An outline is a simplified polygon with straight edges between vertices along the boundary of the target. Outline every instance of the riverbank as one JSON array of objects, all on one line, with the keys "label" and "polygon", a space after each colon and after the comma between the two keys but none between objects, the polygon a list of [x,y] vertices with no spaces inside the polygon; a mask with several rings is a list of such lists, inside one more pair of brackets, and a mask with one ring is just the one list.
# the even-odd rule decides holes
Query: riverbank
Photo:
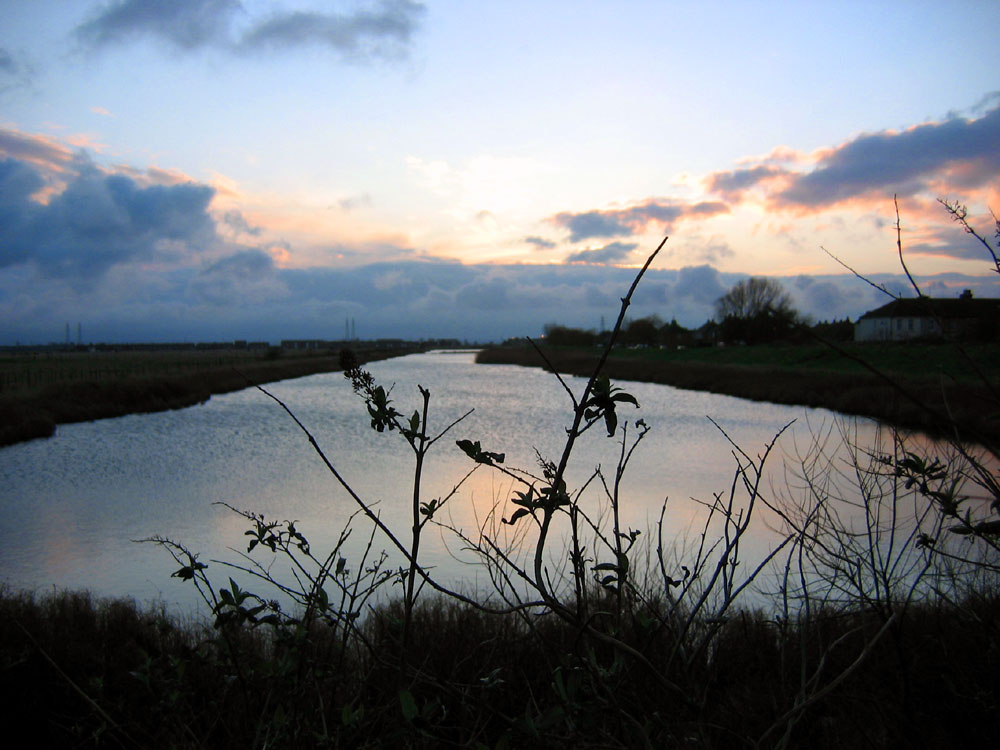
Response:
[{"label": "riverbank", "polygon": [[[613,379],[649,382],[728,395],[752,400],[828,409],[842,413],[874,418],[900,427],[940,435],[946,432],[945,419],[934,415],[951,414],[956,423],[963,425],[963,439],[996,444],[1000,439],[1000,406],[996,394],[1000,386],[1000,347],[983,346],[970,348],[969,357],[981,368],[981,375],[949,347],[941,345],[898,345],[882,347],[845,345],[847,354],[864,359],[904,388],[911,399],[854,360],[818,344],[814,345],[705,348],[674,351],[648,349],[617,351],[610,357],[603,372]],[[600,354],[597,349],[542,347],[550,363],[560,373],[587,376],[592,372]],[[477,356],[477,363],[545,366],[537,352],[530,346],[484,348]]]},{"label": "riverbank", "polygon": [[[580,646],[581,634],[550,615],[489,615],[458,603],[429,600],[418,608],[409,638],[420,664],[399,667],[399,605],[376,607],[356,632],[325,623],[288,629],[234,624],[214,629],[206,622],[180,623],[161,610],[139,608],[127,599],[97,601],[85,593],[55,593],[39,596],[0,589],[0,656],[6,678],[0,691],[7,714],[32,730],[32,744],[43,747],[211,747],[215,748],[384,747],[590,748],[663,747],[739,748],[775,746],[783,734],[786,747],[973,747],[988,744],[996,729],[996,621],[1000,608],[997,596],[971,594],[956,602],[927,602],[900,608],[886,644],[850,665],[857,652],[883,629],[885,615],[860,606],[822,612],[806,623],[774,621],[759,613],[736,611],[714,627],[711,658],[691,657],[685,669],[670,651],[672,631],[635,613],[618,636],[675,679],[687,700],[680,700],[629,659]],[[816,692],[839,673],[845,677],[839,688]],[[701,635],[697,631],[684,641],[694,649]]]},{"label": "riverbank", "polygon": [[[270,382],[339,370],[339,352],[330,350],[303,352],[269,350],[265,352],[73,352],[38,355],[7,356],[0,360],[0,446],[54,435],[56,425],[181,408],[205,402],[212,396]],[[362,349],[355,350],[360,362],[368,362],[411,353],[417,349]]]}]

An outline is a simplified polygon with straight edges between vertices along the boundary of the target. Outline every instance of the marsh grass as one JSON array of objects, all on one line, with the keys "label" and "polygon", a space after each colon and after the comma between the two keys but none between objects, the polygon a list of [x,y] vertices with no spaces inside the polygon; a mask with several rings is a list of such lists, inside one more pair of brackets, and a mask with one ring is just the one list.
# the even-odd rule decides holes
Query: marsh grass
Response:
[{"label": "marsh grass", "polygon": [[[179,623],[158,608],[142,608],[127,600],[96,600],[86,594],[66,592],[41,596],[5,591],[0,594],[0,654],[5,712],[32,729],[36,746],[159,747],[377,747],[381,746],[586,747],[628,746],[738,748],[761,736],[795,696],[804,644],[810,666],[823,654],[830,674],[847,668],[859,648],[881,625],[873,615],[833,610],[814,616],[807,631],[753,611],[736,611],[717,633],[711,649],[674,676],[687,692],[704,697],[698,713],[663,692],[642,670],[607,653],[591,654],[575,629],[549,615],[529,623],[515,617],[495,617],[453,601],[427,599],[416,608],[411,634],[415,671],[407,686],[418,712],[408,719],[401,706],[396,666],[388,658],[399,639],[400,603],[375,608],[358,634],[367,644],[343,643],[318,625],[292,651],[268,630],[244,631],[226,642],[206,623]],[[981,592],[951,604],[940,602],[915,606],[900,624],[899,647],[880,648],[836,691],[796,722],[794,747],[817,748],[918,746],[941,747],[980,740],[995,731],[998,709],[1000,596]],[[659,663],[673,647],[669,632],[647,626],[639,617],[627,618],[620,637]]]},{"label": "marsh grass", "polygon": [[[151,353],[115,352],[4,356],[0,363],[0,446],[53,435],[58,424],[62,424],[188,407],[204,402],[214,395],[243,389],[249,386],[340,369],[337,351],[290,354],[275,358],[266,353]],[[357,355],[366,362],[409,352],[405,350],[385,351],[363,350]]]}]

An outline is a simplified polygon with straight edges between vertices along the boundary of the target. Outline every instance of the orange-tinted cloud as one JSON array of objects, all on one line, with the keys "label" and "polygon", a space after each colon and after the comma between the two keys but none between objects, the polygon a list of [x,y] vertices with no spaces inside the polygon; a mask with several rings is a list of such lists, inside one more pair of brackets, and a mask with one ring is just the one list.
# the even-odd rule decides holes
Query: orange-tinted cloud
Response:
[{"label": "orange-tinted cloud", "polygon": [[57,139],[48,136],[24,133],[16,130],[0,128],[0,157],[10,158],[30,163],[48,172],[62,173],[75,157],[73,151]]},{"label": "orange-tinted cloud", "polygon": [[1000,106],[974,119],[954,115],[942,121],[921,124],[899,131],[884,131],[860,135],[836,147],[819,150],[807,157],[785,149],[777,149],[762,159],[749,161],[738,169],[713,173],[704,180],[707,189],[734,205],[755,197],[762,199],[768,208],[803,215],[839,208],[871,209],[871,202],[896,195],[903,199],[925,198],[945,194],[996,193],[1000,180]]},{"label": "orange-tinted cloud", "polygon": [[577,213],[561,212],[549,220],[570,231],[570,241],[575,242],[592,238],[612,238],[638,235],[654,226],[669,232],[675,222],[693,218],[705,218],[729,212],[729,206],[718,201],[690,203],[669,199],[649,199],[642,203],[625,209],[595,210]]}]

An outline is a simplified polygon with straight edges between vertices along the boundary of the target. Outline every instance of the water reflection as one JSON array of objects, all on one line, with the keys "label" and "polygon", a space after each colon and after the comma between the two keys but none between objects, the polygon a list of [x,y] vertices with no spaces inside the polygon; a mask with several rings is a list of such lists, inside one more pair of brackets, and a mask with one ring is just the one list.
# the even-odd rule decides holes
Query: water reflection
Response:
[{"label": "water reflection", "polygon": [[[60,427],[55,438],[0,449],[0,578],[17,587],[87,587],[99,594],[130,595],[141,601],[159,597],[185,609],[196,605],[193,589],[168,576],[177,566],[160,549],[130,541],[159,534],[182,542],[203,557],[234,559],[246,547],[245,522],[216,501],[281,519],[296,519],[318,552],[333,545],[356,506],[326,470],[298,428],[275,404],[255,389],[211,398],[205,405],[176,411]],[[760,403],[648,384],[628,383],[642,409],[622,406],[622,420],[642,417],[653,429],[638,449],[623,486],[622,526],[646,531],[653,526],[667,498],[666,543],[699,532],[704,502],[731,486],[734,462],[732,441],[753,457],[790,422],[763,487],[784,482],[780,451],[804,444],[835,417],[831,412]],[[535,470],[537,455],[557,459],[570,417],[568,396],[555,378],[537,369],[474,364],[471,353],[432,353],[379,362],[368,367],[382,384],[395,384],[391,398],[406,415],[419,405],[417,383],[431,390],[431,431],[443,429],[473,406],[476,410],[437,445],[425,467],[424,499],[446,495],[470,467],[470,460],[453,444],[456,439],[480,440],[485,449],[507,453],[507,464]],[[339,372],[272,384],[268,388],[290,406],[348,481],[404,538],[408,533],[412,453],[399,436],[370,431],[362,403]],[[473,536],[495,504],[511,496],[511,480],[483,468],[474,473],[439,518]],[[472,586],[484,580],[483,570],[466,565],[470,558],[453,535],[431,533],[421,555],[444,579]],[[570,487],[581,485],[598,465],[612,475],[621,444],[595,428],[580,441],[568,479]],[[775,519],[762,515],[747,557],[763,554],[774,542]],[[856,422],[860,443],[870,439],[875,426],[863,420]],[[351,542],[357,552],[368,527],[362,525]],[[600,513],[600,494],[595,492],[588,507],[595,516]],[[570,377],[569,386],[580,390],[584,381]]]}]

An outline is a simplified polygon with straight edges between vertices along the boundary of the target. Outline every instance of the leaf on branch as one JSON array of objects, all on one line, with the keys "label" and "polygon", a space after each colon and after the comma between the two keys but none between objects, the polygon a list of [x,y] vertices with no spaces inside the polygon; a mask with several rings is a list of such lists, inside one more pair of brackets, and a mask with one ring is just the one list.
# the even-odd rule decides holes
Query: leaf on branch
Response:
[{"label": "leaf on branch", "polygon": [[611,385],[610,380],[607,376],[602,375],[596,379],[590,396],[583,405],[585,419],[590,423],[603,416],[610,437],[616,433],[618,421],[616,406],[621,403],[630,403],[638,409],[639,405],[634,396]]},{"label": "leaf on branch", "polygon": [[525,508],[520,508],[511,515],[509,519],[507,518],[502,519],[502,523],[509,525],[513,525],[518,519],[526,515],[530,514],[531,511]]},{"label": "leaf on branch", "polygon": [[471,458],[478,463],[489,465],[502,464],[505,459],[505,454],[485,451],[481,447],[480,441],[458,440],[455,444]]},{"label": "leaf on branch", "polygon": [[192,580],[197,572],[203,570],[208,567],[206,563],[194,562],[190,565],[184,566],[170,575],[173,577],[177,577],[183,580]]},{"label": "leaf on branch", "polygon": [[414,697],[410,691],[405,689],[399,691],[399,698],[403,715],[407,721],[413,721],[419,714],[418,708]]}]

